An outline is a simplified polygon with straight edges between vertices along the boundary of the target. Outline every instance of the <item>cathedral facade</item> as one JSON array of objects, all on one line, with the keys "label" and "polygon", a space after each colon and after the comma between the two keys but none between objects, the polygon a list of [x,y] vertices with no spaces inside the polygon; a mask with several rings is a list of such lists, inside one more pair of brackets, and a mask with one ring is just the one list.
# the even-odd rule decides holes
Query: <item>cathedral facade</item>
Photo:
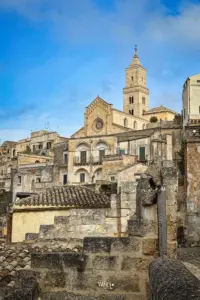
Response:
[{"label": "cathedral facade", "polygon": [[[68,142],[68,184],[92,183],[106,178],[104,172],[105,158],[113,159],[113,166],[117,171],[116,160],[120,157],[119,169],[123,167],[127,164],[135,163],[143,151],[143,158],[145,161],[146,153],[150,151],[150,146],[143,133],[143,142],[140,134],[140,141],[133,154],[130,151],[130,147],[119,145],[117,136],[120,134],[127,134],[128,132],[135,131],[141,132],[147,129],[149,122],[149,114],[145,115],[149,110],[149,91],[146,85],[147,70],[141,64],[135,47],[135,53],[130,65],[126,70],[126,83],[123,92],[123,111],[117,110],[109,103],[100,97],[96,97],[86,109],[84,116],[84,126],[72,135]],[[110,168],[112,168],[112,164],[109,164]]]}]

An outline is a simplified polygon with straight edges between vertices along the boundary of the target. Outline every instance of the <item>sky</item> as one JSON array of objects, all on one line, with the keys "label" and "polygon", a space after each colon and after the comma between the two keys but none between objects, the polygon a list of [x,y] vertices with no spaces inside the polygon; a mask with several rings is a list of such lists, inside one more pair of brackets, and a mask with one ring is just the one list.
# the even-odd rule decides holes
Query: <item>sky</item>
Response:
[{"label": "sky", "polygon": [[98,95],[118,109],[123,109],[123,99],[122,90],[125,86],[125,69],[130,65],[134,52],[135,43],[138,45],[138,53],[142,64],[147,70],[147,86],[150,90],[149,107],[163,105],[180,113],[181,109],[182,86],[187,77],[200,72],[200,1],[190,0],[181,1],[170,0],[6,0],[0,0],[0,38],[1,42],[0,51],[0,143],[6,140],[18,140],[30,136],[31,132],[43,129],[56,131],[63,136],[68,137],[83,126],[85,108]]}]

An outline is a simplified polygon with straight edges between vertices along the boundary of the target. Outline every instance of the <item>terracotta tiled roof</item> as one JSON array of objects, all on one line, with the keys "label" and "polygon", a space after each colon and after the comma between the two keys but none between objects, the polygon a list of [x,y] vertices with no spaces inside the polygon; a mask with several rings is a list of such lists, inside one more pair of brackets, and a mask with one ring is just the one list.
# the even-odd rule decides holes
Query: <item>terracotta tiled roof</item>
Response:
[{"label": "terracotta tiled roof", "polygon": [[27,206],[31,207],[38,206],[72,207],[83,208],[103,208],[110,207],[110,199],[107,195],[97,193],[91,189],[85,187],[69,185],[70,186],[48,188],[40,193],[17,201],[14,206]]},{"label": "terracotta tiled roof", "polygon": [[176,114],[177,114],[176,112],[161,105],[161,106],[156,107],[149,110],[144,113],[144,115],[149,114],[163,112],[170,112]]}]

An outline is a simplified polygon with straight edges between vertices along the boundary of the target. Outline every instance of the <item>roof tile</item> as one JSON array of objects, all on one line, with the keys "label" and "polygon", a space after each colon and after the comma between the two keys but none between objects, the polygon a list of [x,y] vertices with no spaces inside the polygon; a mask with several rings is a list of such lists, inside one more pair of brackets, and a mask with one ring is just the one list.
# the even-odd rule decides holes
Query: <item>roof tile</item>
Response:
[{"label": "roof tile", "polygon": [[20,206],[33,206],[31,207],[38,206],[53,206],[57,207],[62,206],[70,207],[71,206],[78,207],[83,208],[81,207],[90,208],[97,208],[110,207],[110,199],[107,195],[97,193],[91,189],[81,186],[72,186],[68,186],[60,187],[55,187],[49,188],[36,195],[35,194],[23,199],[19,200],[15,202],[15,206],[19,207]]}]

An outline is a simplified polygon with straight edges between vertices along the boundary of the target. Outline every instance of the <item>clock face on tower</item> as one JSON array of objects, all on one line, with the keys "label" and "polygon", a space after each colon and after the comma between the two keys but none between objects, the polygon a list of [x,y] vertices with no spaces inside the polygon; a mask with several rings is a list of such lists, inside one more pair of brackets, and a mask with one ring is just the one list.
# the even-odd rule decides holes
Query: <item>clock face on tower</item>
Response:
[{"label": "clock face on tower", "polygon": [[104,125],[104,123],[102,119],[98,118],[94,121],[94,126],[97,131],[103,130],[102,129]]}]

